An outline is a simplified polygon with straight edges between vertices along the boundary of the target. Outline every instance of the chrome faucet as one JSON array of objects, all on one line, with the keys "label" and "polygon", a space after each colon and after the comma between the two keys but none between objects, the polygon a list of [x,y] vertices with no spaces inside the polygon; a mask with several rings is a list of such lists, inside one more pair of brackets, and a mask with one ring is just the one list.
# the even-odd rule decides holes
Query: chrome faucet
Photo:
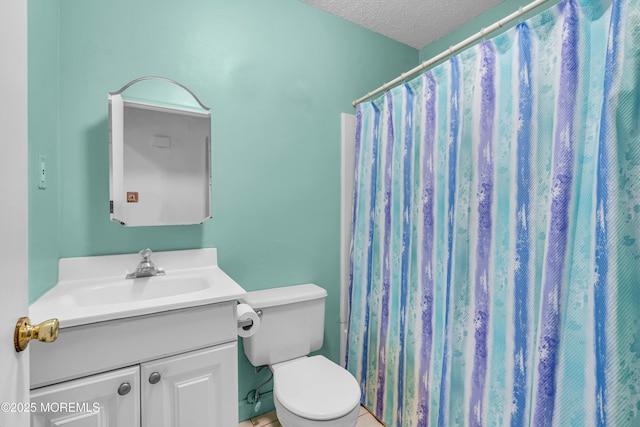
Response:
[{"label": "chrome faucet", "polygon": [[152,252],[148,247],[147,249],[141,250],[139,253],[142,259],[136,268],[134,272],[127,274],[126,279],[132,279],[136,278],[156,276],[161,275],[166,275],[165,271],[161,268],[157,268],[154,264],[150,259]]}]

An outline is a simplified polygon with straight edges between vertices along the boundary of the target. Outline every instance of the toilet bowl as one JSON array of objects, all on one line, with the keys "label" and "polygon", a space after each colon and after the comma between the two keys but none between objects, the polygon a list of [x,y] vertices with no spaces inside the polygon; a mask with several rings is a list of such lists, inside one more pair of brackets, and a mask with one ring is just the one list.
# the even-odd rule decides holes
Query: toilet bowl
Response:
[{"label": "toilet bowl", "polygon": [[293,361],[276,364],[271,367],[274,373],[274,401],[279,421],[285,427],[291,426],[302,427],[352,427],[356,425],[360,408],[360,388],[354,377],[343,368],[322,356],[300,358]]},{"label": "toilet bowl", "polygon": [[323,356],[307,356],[322,347],[324,332],[324,308],[327,291],[313,283],[249,292],[242,301],[261,313],[261,321],[256,333],[250,337],[243,338],[244,352],[251,363],[256,367],[268,365],[274,374],[274,401],[278,418],[283,427],[354,427],[359,415],[361,394],[359,385],[353,376],[345,369]]}]

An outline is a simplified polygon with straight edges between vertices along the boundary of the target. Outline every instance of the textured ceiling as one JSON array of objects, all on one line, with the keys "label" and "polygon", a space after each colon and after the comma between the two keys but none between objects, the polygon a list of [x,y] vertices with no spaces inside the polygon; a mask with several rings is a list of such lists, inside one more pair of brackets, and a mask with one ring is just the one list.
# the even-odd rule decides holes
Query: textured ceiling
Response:
[{"label": "textured ceiling", "polygon": [[501,2],[503,0],[300,0],[306,3],[415,48],[420,49],[443,36]]}]

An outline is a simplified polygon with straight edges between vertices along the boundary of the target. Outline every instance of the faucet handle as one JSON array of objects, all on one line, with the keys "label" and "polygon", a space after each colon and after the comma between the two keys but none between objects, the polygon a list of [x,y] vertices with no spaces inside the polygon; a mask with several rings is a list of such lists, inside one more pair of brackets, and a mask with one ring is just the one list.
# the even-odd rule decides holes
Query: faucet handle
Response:
[{"label": "faucet handle", "polygon": [[146,249],[139,251],[139,254],[144,261],[149,260],[150,256],[151,258],[152,253],[151,249],[147,248]]}]

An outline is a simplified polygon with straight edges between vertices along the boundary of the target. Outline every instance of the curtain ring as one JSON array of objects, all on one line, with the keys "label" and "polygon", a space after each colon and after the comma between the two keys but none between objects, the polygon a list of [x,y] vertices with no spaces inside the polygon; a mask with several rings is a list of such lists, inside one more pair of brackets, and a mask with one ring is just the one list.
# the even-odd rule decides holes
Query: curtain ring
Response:
[{"label": "curtain ring", "polygon": [[524,8],[523,6],[520,6],[518,10],[519,15],[518,18],[518,24],[521,24],[523,22]]}]

